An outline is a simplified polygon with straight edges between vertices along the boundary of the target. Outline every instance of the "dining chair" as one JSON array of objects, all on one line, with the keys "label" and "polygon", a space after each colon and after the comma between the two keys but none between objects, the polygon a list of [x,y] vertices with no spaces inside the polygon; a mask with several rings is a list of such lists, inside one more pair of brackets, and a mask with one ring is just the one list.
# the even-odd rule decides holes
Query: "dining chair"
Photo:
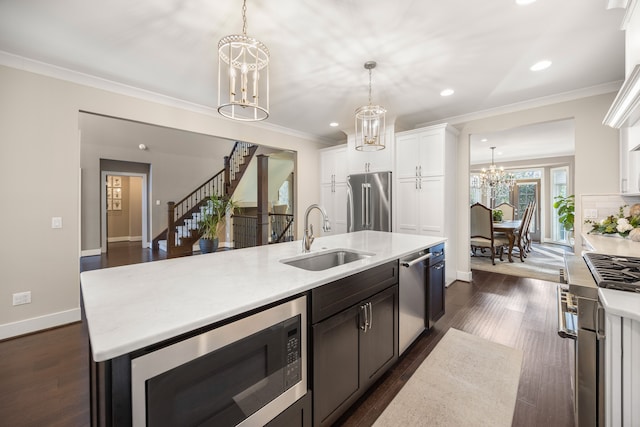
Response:
[{"label": "dining chair", "polygon": [[501,210],[503,214],[502,216],[503,220],[508,220],[508,221],[516,219],[515,218],[515,206],[510,204],[511,203],[503,202],[495,207],[495,210]]},{"label": "dining chair", "polygon": [[518,251],[521,262],[524,262],[524,260],[527,256],[527,238],[530,221],[534,208],[530,203],[525,209],[522,221],[519,229],[514,232],[514,240],[513,249],[517,249]]},{"label": "dining chair", "polygon": [[483,254],[486,249],[490,249],[490,255],[493,265],[495,265],[495,257],[498,253],[501,261],[502,259],[505,242],[508,246],[508,241],[507,237],[494,235],[493,229],[492,210],[480,203],[476,203],[471,206],[470,221],[470,237],[472,256],[476,256],[476,252],[479,248]]}]

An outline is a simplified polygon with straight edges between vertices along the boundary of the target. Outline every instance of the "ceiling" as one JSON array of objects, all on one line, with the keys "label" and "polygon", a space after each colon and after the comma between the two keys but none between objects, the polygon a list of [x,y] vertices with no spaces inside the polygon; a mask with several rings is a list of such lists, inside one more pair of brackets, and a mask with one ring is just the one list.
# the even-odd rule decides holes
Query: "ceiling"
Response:
[{"label": "ceiling", "polygon": [[[354,110],[368,102],[368,73],[362,64],[372,59],[379,64],[373,71],[373,102],[387,108],[387,121],[396,122],[396,129],[409,129],[422,124],[624,80],[624,33],[620,29],[624,10],[606,8],[607,0],[540,0],[521,7],[512,0],[469,1],[465,0],[322,0],[247,0],[247,34],[264,42],[271,52],[270,78],[272,87],[269,123],[335,141],[344,140],[344,132],[352,131]],[[241,0],[115,0],[103,1],[71,0],[0,0],[0,51],[215,109],[217,101],[217,43],[224,35],[242,33]],[[552,60],[552,66],[545,71],[531,72],[529,67],[542,59]],[[441,97],[439,93],[448,87],[456,91],[451,97]],[[329,122],[339,122],[338,128],[329,127]]]}]

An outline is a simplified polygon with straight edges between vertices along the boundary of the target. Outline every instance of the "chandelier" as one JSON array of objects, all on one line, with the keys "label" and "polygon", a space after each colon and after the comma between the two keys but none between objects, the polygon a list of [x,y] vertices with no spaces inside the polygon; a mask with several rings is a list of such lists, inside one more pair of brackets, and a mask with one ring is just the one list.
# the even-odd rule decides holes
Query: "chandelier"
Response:
[{"label": "chandelier", "polygon": [[492,201],[497,197],[507,196],[515,184],[515,176],[511,173],[505,172],[503,167],[498,168],[494,162],[494,151],[496,147],[489,147],[492,151],[491,162],[489,169],[483,168],[479,175],[474,175],[471,180],[471,184],[473,188],[481,189],[488,192]]},{"label": "chandelier", "polygon": [[382,106],[376,105],[372,105],[371,96],[371,78],[372,70],[377,65],[375,61],[369,61],[364,64],[364,68],[369,71],[369,104],[358,108],[355,113],[356,143],[356,150],[363,151],[375,151],[385,149],[385,143],[384,139],[385,133],[385,115],[386,111]]},{"label": "chandelier", "polygon": [[269,50],[263,43],[256,39],[247,36],[246,0],[244,0],[242,11],[243,24],[242,35],[229,35],[222,38],[218,45],[218,112],[228,118],[241,121],[258,121],[266,119],[269,115]]}]

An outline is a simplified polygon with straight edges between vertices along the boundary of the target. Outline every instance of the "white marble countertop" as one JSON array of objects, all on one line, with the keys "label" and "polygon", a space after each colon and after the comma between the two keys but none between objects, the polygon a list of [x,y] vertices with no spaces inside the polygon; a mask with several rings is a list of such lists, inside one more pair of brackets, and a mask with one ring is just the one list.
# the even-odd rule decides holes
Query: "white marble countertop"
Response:
[{"label": "white marble countertop", "polygon": [[[626,291],[622,291],[602,288],[598,288],[598,293],[601,302],[608,313],[640,321],[640,294]],[[640,242],[636,242],[616,236],[607,236],[585,233],[582,237],[587,244],[587,248],[595,252],[611,255],[636,257],[640,257]]]},{"label": "white marble countertop", "polygon": [[374,256],[322,271],[308,271],[284,264],[278,261],[301,255],[301,242],[299,241],[165,260],[85,272],[81,273],[81,289],[91,344],[93,359],[98,362],[114,358],[133,351],[309,290],[316,287],[441,243],[447,239],[385,232],[364,231],[316,238],[311,252],[340,248],[371,252]]},{"label": "white marble countertop", "polygon": [[612,255],[640,257],[640,242],[635,242],[627,238],[623,238],[619,236],[615,235],[610,236],[604,235],[583,233],[582,237],[584,242],[586,243],[586,249],[589,250],[600,253]]},{"label": "white marble countertop", "polygon": [[631,319],[636,321],[640,321],[640,295],[629,292],[603,288],[599,288],[598,291],[600,301],[607,313],[613,315]]}]

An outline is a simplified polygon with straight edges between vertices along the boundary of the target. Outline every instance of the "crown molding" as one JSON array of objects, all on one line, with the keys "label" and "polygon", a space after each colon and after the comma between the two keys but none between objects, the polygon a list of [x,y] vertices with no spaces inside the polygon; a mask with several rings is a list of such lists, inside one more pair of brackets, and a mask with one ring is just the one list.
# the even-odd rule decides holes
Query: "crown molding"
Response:
[{"label": "crown molding", "polygon": [[415,126],[416,128],[429,126],[437,124],[448,123],[452,125],[457,125],[466,123],[472,121],[484,119],[498,115],[512,113],[574,100],[618,91],[623,81],[616,81],[573,91],[566,92],[503,106],[462,115],[449,117],[434,121],[419,124]]},{"label": "crown molding", "polygon": [[[20,56],[4,51],[0,51],[0,65],[81,85],[143,100],[181,109],[225,120],[232,120],[225,118],[218,113],[216,108],[190,102],[158,93],[87,74]],[[263,130],[268,130],[326,145],[335,145],[335,140],[303,132],[268,122],[242,122],[243,126],[251,126]]]}]

